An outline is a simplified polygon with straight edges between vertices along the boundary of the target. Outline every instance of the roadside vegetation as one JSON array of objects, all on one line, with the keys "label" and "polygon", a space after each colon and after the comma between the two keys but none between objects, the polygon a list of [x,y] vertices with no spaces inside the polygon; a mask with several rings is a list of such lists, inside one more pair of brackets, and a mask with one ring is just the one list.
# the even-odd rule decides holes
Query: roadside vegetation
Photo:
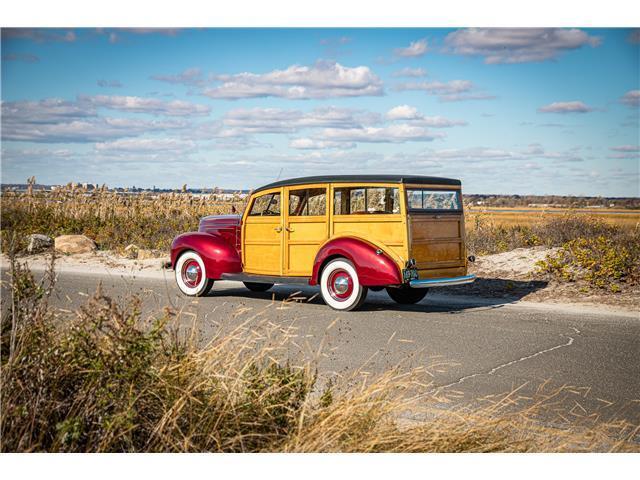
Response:
[{"label": "roadside vegetation", "polygon": [[[244,211],[246,199],[237,194],[229,198],[214,194],[196,195],[186,192],[155,194],[149,193],[123,194],[103,189],[91,190],[69,185],[54,191],[30,190],[21,193],[9,191],[2,191],[2,206],[1,229],[3,253],[14,247],[19,252],[26,248],[28,235],[38,233],[53,237],[66,234],[82,234],[95,241],[99,249],[122,253],[127,246],[133,244],[139,248],[155,250],[160,254],[168,251],[172,240],[177,234],[197,229],[201,216]],[[506,252],[517,248],[543,246],[560,248],[538,264],[538,275],[564,282],[581,282],[588,289],[603,289],[609,292],[624,291],[626,287],[640,285],[640,224],[629,216],[617,218],[615,222],[583,214],[573,213],[546,215],[540,212],[518,214],[518,219],[504,223],[500,215],[469,210],[466,214],[467,244],[469,253],[480,255]]]},{"label": "roadside vegetation", "polygon": [[129,244],[134,244],[141,248],[154,249],[167,251],[174,237],[180,233],[197,229],[200,217],[208,215],[232,213],[234,208],[241,212],[244,207],[243,199],[238,195],[226,200],[215,194],[199,196],[180,192],[157,194],[146,193],[124,194],[110,191],[105,188],[89,191],[83,188],[70,185],[53,191],[2,192],[2,211],[1,226],[3,251],[8,252],[9,239],[15,235],[18,250],[26,249],[26,238],[29,234],[40,233],[52,237],[71,234],[85,235],[95,241],[99,249],[121,251]]},{"label": "roadside vegetation", "polygon": [[623,226],[609,223],[592,216],[567,213],[568,214],[549,216],[529,225],[512,225],[508,226],[494,223],[490,217],[476,214],[471,219],[471,226],[467,226],[467,246],[470,251],[480,255],[506,252],[514,249],[541,246],[558,248],[536,264],[537,272],[560,281],[569,282],[583,281],[587,287],[606,289],[612,292],[618,292],[628,286],[640,286],[640,223],[633,226]]},{"label": "roadside vegetation", "polygon": [[[441,452],[638,451],[638,427],[622,421],[597,422],[598,415],[571,401],[572,411],[562,413],[561,396],[576,387],[547,391],[541,388],[535,398],[520,396],[516,390],[479,409],[437,409],[435,404],[445,401],[434,387],[429,367],[410,370],[399,367],[374,376],[363,371],[330,380],[318,378],[314,360],[296,347],[303,344],[294,326],[261,321],[262,315],[239,316],[241,321],[223,322],[214,337],[204,343],[171,307],[150,318],[143,317],[139,298],[112,299],[99,289],[76,313],[55,309],[51,304],[55,283],[53,264],[40,282],[35,281],[28,269],[11,255],[1,327],[0,352],[1,362],[0,449],[4,452],[46,451],[51,452],[394,452]],[[536,420],[551,412],[557,413],[556,427],[545,426]]]}]

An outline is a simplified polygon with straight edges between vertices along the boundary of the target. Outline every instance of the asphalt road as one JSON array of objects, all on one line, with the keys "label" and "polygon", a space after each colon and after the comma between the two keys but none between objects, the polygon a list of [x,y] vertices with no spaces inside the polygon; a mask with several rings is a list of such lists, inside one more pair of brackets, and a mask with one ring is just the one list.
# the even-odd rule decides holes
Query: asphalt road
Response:
[{"label": "asphalt road", "polygon": [[[236,282],[217,282],[208,297],[193,300],[180,296],[169,271],[166,280],[156,278],[136,278],[98,274],[58,273],[56,306],[71,310],[86,300],[101,281],[106,293],[115,297],[138,292],[144,299],[144,313],[156,312],[169,303],[186,312],[185,318],[195,318],[204,338],[213,335],[221,322],[230,325],[243,321],[259,311],[274,323],[288,324],[293,320],[312,349],[322,344],[328,355],[319,358],[320,373],[347,372],[359,368],[372,372],[381,371],[402,361],[407,366],[431,365],[441,361],[448,364],[439,371],[434,370],[433,387],[456,404],[498,396],[522,386],[518,394],[531,395],[547,380],[547,389],[564,386],[571,392],[563,401],[568,412],[574,404],[590,412],[597,412],[607,418],[622,416],[636,424],[640,424],[640,315],[520,302],[511,304],[494,301],[437,295],[432,292],[418,305],[407,307],[394,304],[385,292],[370,292],[362,311],[340,313],[332,310],[318,297],[308,301],[318,290],[311,288],[298,288],[290,286],[276,286],[268,293],[252,293]],[[293,295],[308,298],[300,302],[282,302]]]}]

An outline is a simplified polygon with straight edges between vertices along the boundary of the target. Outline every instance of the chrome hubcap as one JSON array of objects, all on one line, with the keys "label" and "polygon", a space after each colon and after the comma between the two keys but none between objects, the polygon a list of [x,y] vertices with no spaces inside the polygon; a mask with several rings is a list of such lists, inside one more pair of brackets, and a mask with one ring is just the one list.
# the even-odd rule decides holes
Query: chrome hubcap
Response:
[{"label": "chrome hubcap", "polygon": [[349,286],[348,278],[343,276],[340,276],[335,279],[333,286],[334,290],[339,294],[343,294],[348,290]]},{"label": "chrome hubcap", "polygon": [[185,277],[191,282],[197,282],[199,274],[198,268],[194,265],[190,265],[185,271]]}]

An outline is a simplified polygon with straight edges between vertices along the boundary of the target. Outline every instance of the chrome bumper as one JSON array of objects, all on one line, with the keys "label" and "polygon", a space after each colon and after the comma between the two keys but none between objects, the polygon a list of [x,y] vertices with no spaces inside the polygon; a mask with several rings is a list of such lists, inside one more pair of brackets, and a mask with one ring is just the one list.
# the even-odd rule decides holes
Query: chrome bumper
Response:
[{"label": "chrome bumper", "polygon": [[425,279],[419,280],[420,279],[412,280],[409,283],[410,287],[415,288],[421,288],[436,287],[458,285],[466,284],[474,282],[476,278],[475,274],[470,274],[470,275],[448,278]]}]

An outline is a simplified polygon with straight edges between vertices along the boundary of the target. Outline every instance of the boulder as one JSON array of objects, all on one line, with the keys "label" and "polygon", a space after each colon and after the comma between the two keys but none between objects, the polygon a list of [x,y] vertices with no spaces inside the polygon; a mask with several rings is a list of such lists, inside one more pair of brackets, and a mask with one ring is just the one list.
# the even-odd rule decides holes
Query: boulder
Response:
[{"label": "boulder", "polygon": [[134,259],[138,258],[138,253],[139,255],[140,248],[134,244],[131,244],[124,248],[124,256],[127,258]]},{"label": "boulder", "polygon": [[153,259],[157,258],[159,256],[153,250],[149,249],[139,249],[138,251],[137,258],[138,260],[142,260]]},{"label": "boulder", "polygon": [[53,246],[54,240],[48,236],[41,234],[32,234],[27,237],[28,241],[27,251],[29,254],[33,254],[41,252],[49,249]]},{"label": "boulder", "polygon": [[93,240],[83,235],[61,235],[63,236],[56,237],[54,242],[56,251],[67,254],[88,253],[93,252],[97,247]]}]

